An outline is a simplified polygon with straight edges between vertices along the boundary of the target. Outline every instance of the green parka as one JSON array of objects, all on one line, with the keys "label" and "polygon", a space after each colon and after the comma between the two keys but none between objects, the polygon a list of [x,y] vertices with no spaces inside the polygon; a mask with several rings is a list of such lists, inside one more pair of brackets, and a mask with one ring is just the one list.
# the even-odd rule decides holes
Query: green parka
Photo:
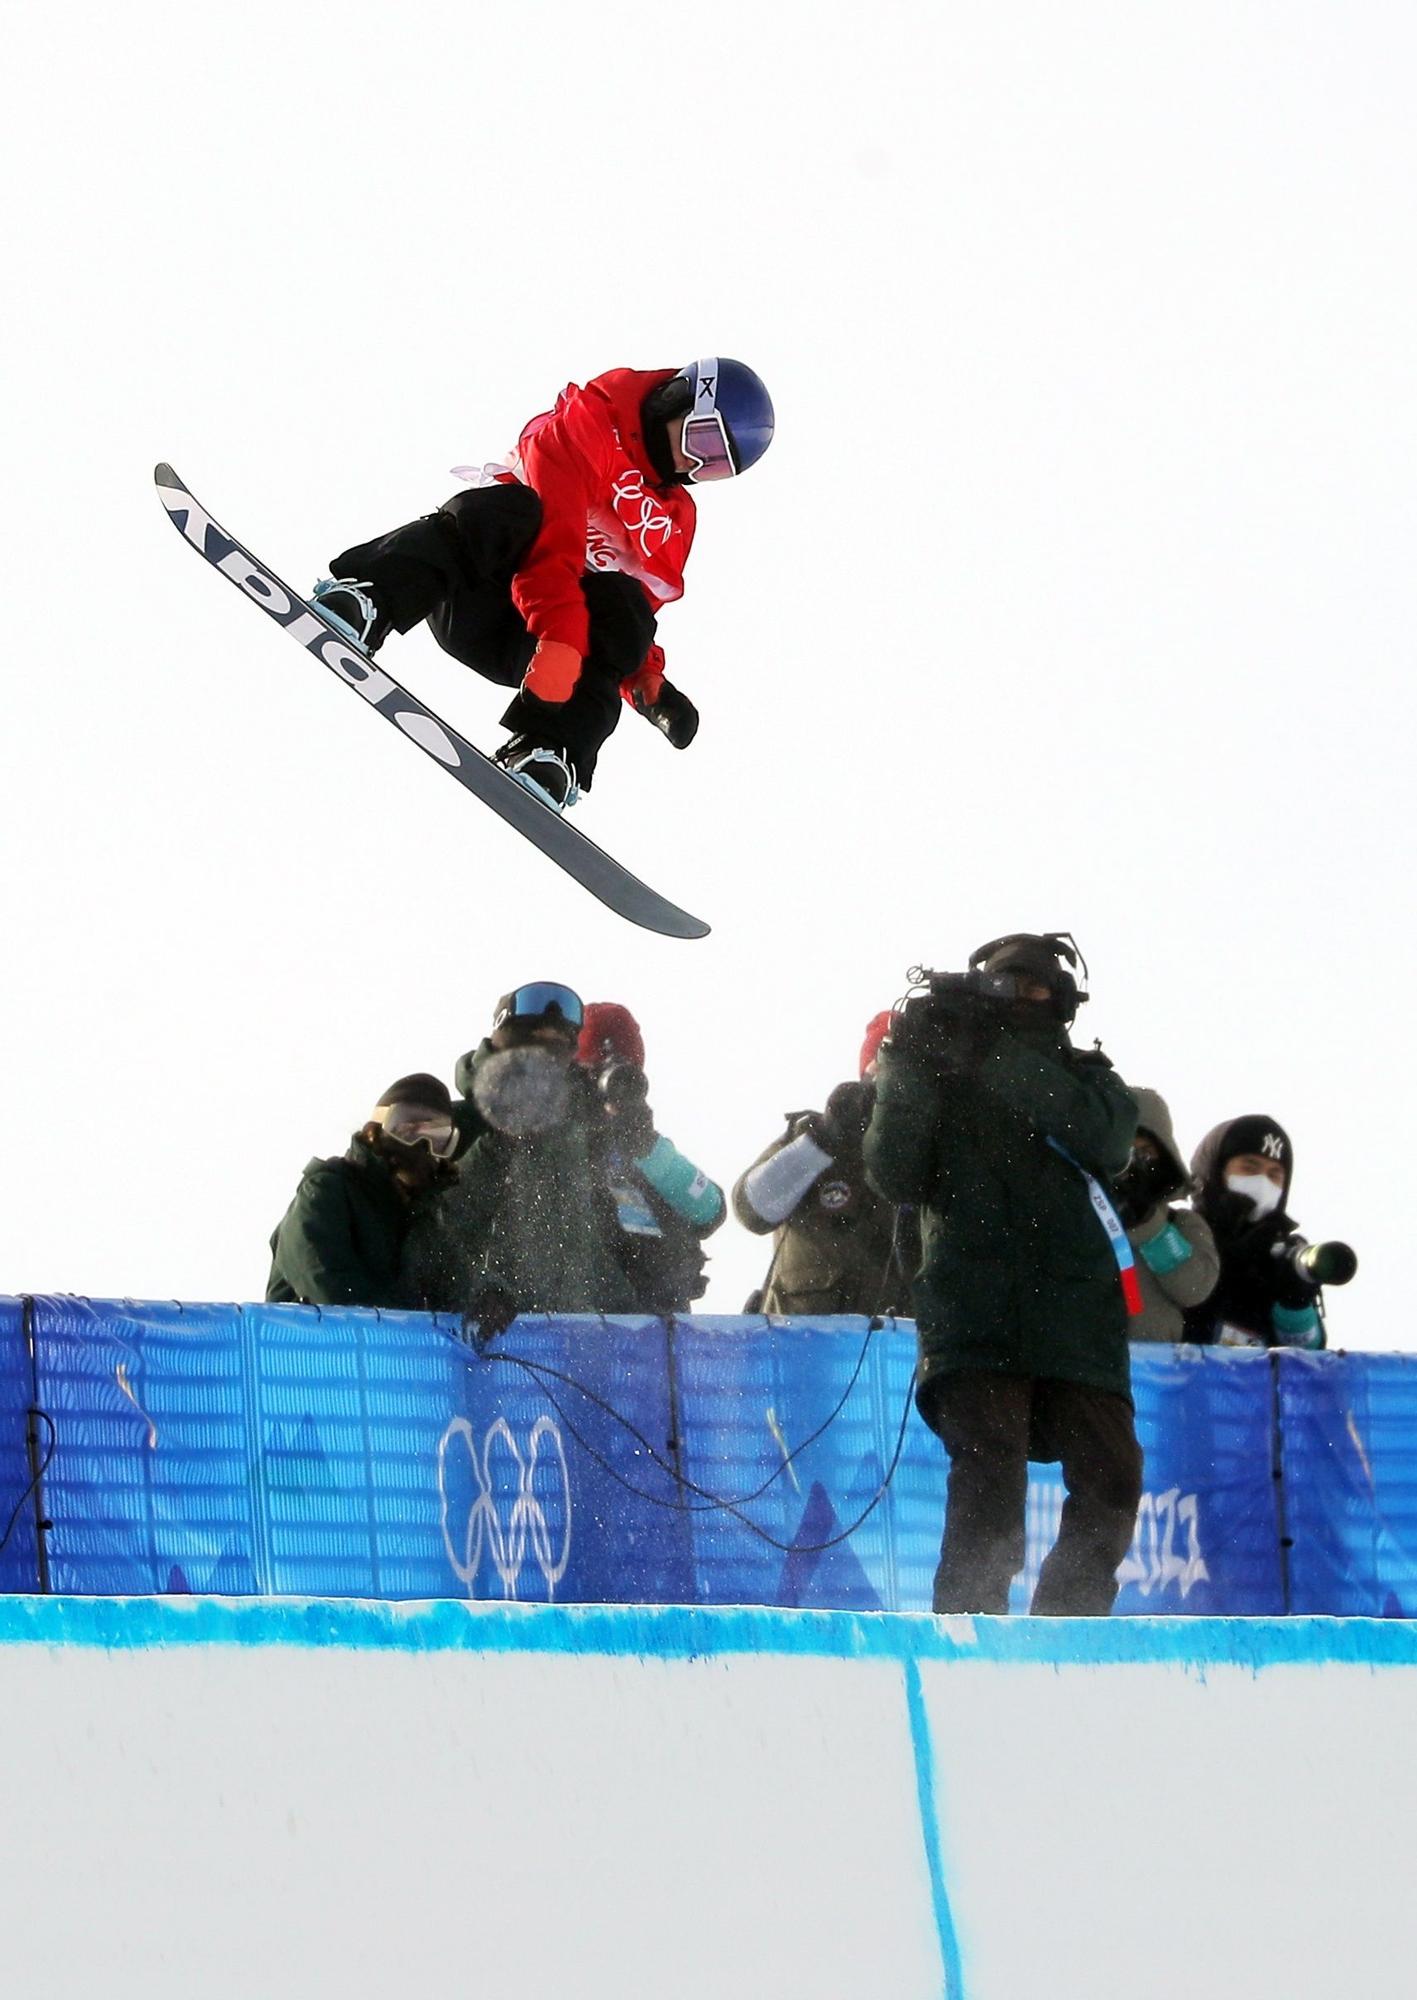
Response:
[{"label": "green parka", "polygon": [[577,1100],[592,1088],[584,1073],[572,1066],[573,1112],[561,1125],[516,1138],[490,1127],[472,1103],[478,1069],[497,1052],[488,1039],[458,1061],[455,1080],[465,1098],[454,1114],[469,1143],[459,1156],[457,1176],[411,1230],[405,1257],[410,1281],[435,1309],[464,1310],[472,1286],[485,1275],[497,1278],[523,1312],[633,1312],[636,1301],[619,1254],[619,1221],[597,1146],[598,1121]]},{"label": "green parka", "polygon": [[878,1064],[876,1107],[863,1144],[868,1178],[886,1200],[920,1205],[923,1261],[914,1287],[922,1382],[941,1372],[988,1371],[1070,1381],[1130,1397],[1128,1320],[1113,1252],[1081,1172],[1047,1143],[1053,1138],[1105,1185],[1126,1165],[1136,1124],[1135,1101],[1103,1055],[1073,1050],[1061,1025],[1047,1014],[1036,1022],[1011,1019],[979,1028],[957,1061],[942,1066],[908,1037],[886,1042]]},{"label": "green parka", "polygon": [[345,1155],[309,1161],[289,1208],[271,1238],[272,1264],[265,1295],[269,1301],[374,1307],[407,1305],[401,1272],[403,1245],[414,1217],[430,1202],[427,1192],[408,1197],[399,1189],[385,1160],[362,1135],[355,1135]]}]

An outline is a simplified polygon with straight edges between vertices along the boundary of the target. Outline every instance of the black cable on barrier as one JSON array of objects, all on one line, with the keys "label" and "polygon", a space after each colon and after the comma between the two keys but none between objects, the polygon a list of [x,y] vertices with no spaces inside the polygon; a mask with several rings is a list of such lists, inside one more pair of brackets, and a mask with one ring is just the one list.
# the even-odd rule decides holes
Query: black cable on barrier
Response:
[{"label": "black cable on barrier", "polygon": [[[697,1513],[718,1510],[729,1513],[767,1544],[787,1554],[821,1553],[844,1542],[854,1535],[883,1499],[899,1463],[913,1399],[914,1379],[913,1372],[903,1407],[895,1448],[883,1479],[857,1518],[839,1534],[817,1543],[785,1542],[758,1525],[734,1502],[712,1492],[669,1467],[647,1440],[642,1440],[650,1454],[677,1483],[703,1498],[707,1506],[693,1506],[644,1491],[625,1478],[577,1429],[551,1390],[540,1389],[576,1443],[625,1490],[635,1497],[669,1511]],[[541,1373],[556,1375],[596,1403],[601,1400],[573,1378],[515,1356],[494,1354],[484,1357],[523,1369],[534,1378]],[[603,1404],[637,1440],[641,1436],[622,1414]]]},{"label": "black cable on barrier", "polygon": [[[855,1364],[838,1401],[819,1426],[790,1450],[783,1452],[780,1461],[758,1487],[744,1494],[711,1496],[702,1506],[683,1505],[682,1512],[712,1511],[723,1506],[741,1506],[761,1496],[779,1479],[801,1452],[822,1437],[841,1414],[861,1374],[873,1336],[885,1323],[879,1316],[873,1314]],[[530,1363],[584,1396],[622,1426],[672,1478],[683,1484],[692,1485],[618,1409],[574,1377],[551,1368],[547,1363]]]},{"label": "black cable on barrier", "polygon": [[40,1485],[57,1448],[57,1428],[48,1412],[34,1404],[26,1413],[29,1419],[39,1419],[49,1427],[49,1443],[45,1456],[17,1501],[4,1531],[0,1536],[0,1554],[4,1551],[24,1506]]},{"label": "black cable on barrier", "polygon": [[[665,1458],[645,1435],[621,1412],[576,1377],[542,1363],[491,1350],[490,1346],[479,1351],[482,1359],[521,1369],[536,1383],[578,1446],[626,1491],[636,1498],[669,1511],[688,1513],[723,1511],[729,1513],[763,1541],[786,1554],[821,1553],[842,1543],[858,1531],[883,1498],[893,1478],[903,1449],[915,1384],[914,1371],[907,1390],[894,1451],[881,1483],[857,1518],[840,1533],[818,1543],[784,1542],[743,1513],[739,1501],[712,1492],[684,1475]],[[555,1395],[538,1378],[557,1381],[576,1391],[618,1423],[675,1484],[698,1496],[704,1505],[695,1505],[650,1493],[631,1482],[580,1433]],[[757,1498],[777,1479],[793,1457],[827,1429],[845,1403],[844,1395],[829,1418],[787,1456],[763,1485],[741,1499]],[[858,1376],[866,1354],[864,1347],[850,1382]],[[868,1331],[867,1343],[880,1322],[874,1320]]]},{"label": "black cable on barrier", "polygon": [[[761,1496],[787,1470],[798,1455],[825,1434],[840,1415],[860,1375],[873,1335],[885,1323],[879,1315],[872,1315],[857,1361],[835,1406],[817,1428],[786,1453],[759,1487],[738,1496],[713,1495],[700,1507],[682,1504],[680,1512],[712,1511],[723,1506],[741,1506]],[[676,1465],[671,1464],[621,1411],[576,1378],[544,1363],[523,1362],[528,1371],[539,1368],[549,1377],[570,1386],[619,1424],[673,1480],[688,1485]],[[490,1342],[477,1348],[480,1358],[506,1361],[517,1358],[489,1353]]]}]

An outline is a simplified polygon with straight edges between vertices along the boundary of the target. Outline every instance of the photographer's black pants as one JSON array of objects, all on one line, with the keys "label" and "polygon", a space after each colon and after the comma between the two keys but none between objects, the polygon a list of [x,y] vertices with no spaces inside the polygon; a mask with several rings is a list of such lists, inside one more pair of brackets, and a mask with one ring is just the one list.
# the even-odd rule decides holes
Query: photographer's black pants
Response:
[{"label": "photographer's black pants", "polygon": [[1034,1615],[1103,1616],[1110,1612],[1118,1589],[1115,1573],[1130,1543],[1142,1489],[1142,1455],[1128,1398],[1064,1381],[977,1372],[937,1376],[926,1381],[917,1398],[922,1416],[943,1442],[951,1460],[946,1522],[932,1600],[935,1613],[1006,1613],[1011,1580],[1025,1565],[1025,1495],[1029,1461],[1060,1461],[1067,1493],[1058,1537],[1042,1568],[1031,1606]]},{"label": "photographer's black pants", "polygon": [[[529,487],[504,483],[461,492],[436,512],[341,553],[330,564],[332,576],[369,583],[382,613],[401,634],[425,619],[441,648],[500,686],[517,687],[536,645],[511,599],[511,585],[541,527],[541,501]],[[599,750],[619,721],[621,681],[639,667],[655,638],[656,620],[644,592],[633,579],[616,572],[594,572],[581,578],[589,617],[589,650],[571,698],[559,705],[519,693],[501,720],[534,744],[562,750],[571,760],[582,788],[589,789]]]}]

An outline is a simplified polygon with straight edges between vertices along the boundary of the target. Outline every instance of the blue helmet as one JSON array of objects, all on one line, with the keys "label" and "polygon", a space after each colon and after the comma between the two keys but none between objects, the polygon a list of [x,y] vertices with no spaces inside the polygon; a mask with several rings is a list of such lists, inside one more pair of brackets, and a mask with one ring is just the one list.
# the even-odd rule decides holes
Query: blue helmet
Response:
[{"label": "blue helmet", "polygon": [[674,399],[686,409],[681,448],[692,463],[687,479],[697,483],[732,477],[757,462],[771,442],[774,429],[773,406],[763,381],[753,370],[737,360],[716,357],[700,359],[677,372],[673,385],[685,384]]}]

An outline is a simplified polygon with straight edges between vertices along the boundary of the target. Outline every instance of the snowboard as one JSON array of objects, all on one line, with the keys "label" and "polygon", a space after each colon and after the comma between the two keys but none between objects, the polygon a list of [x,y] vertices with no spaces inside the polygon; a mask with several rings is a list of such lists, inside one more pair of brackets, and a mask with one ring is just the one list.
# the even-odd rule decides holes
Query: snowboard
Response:
[{"label": "snowboard", "polygon": [[667,936],[695,939],[709,934],[709,926],[654,891],[466,740],[391,677],[382,666],[222,529],[189,493],[171,466],[159,463],[153,474],[160,498],[171,519],[192,546],[305,649],[463,785],[614,912],[633,923]]}]

